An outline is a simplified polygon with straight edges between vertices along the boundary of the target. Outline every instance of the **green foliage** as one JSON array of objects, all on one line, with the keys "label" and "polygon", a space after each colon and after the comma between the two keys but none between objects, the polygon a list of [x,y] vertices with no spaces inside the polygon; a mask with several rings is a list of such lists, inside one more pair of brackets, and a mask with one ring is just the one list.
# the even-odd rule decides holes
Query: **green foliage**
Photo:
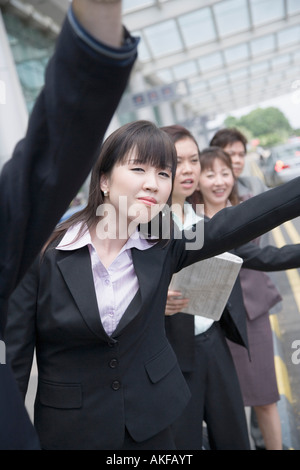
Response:
[{"label": "green foliage", "polygon": [[266,108],[258,108],[239,118],[236,118],[232,116],[227,117],[223,124],[227,127],[235,127],[245,134],[248,140],[256,138],[260,140],[260,145],[267,147],[275,145],[284,142],[293,132],[293,131],[288,120],[280,110],[274,107],[270,107]]},{"label": "green foliage", "polygon": [[228,128],[234,128],[238,126],[238,123],[239,119],[237,118],[232,116],[228,116],[225,120],[224,122],[224,126]]}]

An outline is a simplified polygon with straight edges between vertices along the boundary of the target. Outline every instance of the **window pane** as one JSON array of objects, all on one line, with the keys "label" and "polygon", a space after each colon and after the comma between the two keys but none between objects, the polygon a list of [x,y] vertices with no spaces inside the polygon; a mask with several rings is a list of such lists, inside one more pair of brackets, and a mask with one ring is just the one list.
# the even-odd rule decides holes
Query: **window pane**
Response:
[{"label": "window pane", "polygon": [[16,16],[8,13],[4,13],[3,17],[11,49],[24,95],[28,111],[30,113],[37,97],[44,83],[44,74],[49,58],[52,56],[55,45],[55,39],[44,34]]},{"label": "window pane", "polygon": [[165,69],[165,70],[160,71],[156,73],[157,77],[162,80],[162,81],[166,83],[170,83],[174,81],[174,78],[172,73],[169,69]]},{"label": "window pane", "polygon": [[278,32],[278,43],[279,47],[284,47],[291,44],[298,43],[299,43],[300,39],[300,26],[295,26],[286,29],[282,31]]},{"label": "window pane", "polygon": [[140,31],[135,31],[134,33],[133,31],[133,36],[135,36],[140,37],[140,41],[138,47],[138,57],[140,61],[144,62],[150,60],[151,57],[147,46],[143,38],[143,33]]},{"label": "window pane", "polygon": [[155,0],[123,0],[123,4],[122,6],[124,14],[125,12],[126,14],[127,10],[137,9],[141,9],[144,7],[153,5],[156,3]]},{"label": "window pane", "polygon": [[289,64],[291,59],[290,57],[291,56],[287,54],[285,55],[284,55],[277,57],[272,60],[272,66],[275,68],[284,66]]},{"label": "window pane", "polygon": [[201,57],[198,62],[201,70],[204,72],[220,67],[223,65],[223,60],[222,56],[220,52],[217,52],[212,54]]},{"label": "window pane", "polygon": [[251,0],[250,2],[252,13],[253,21],[254,25],[257,25],[268,22],[278,19],[283,18],[284,14],[284,5],[283,0]]},{"label": "window pane", "polygon": [[189,86],[191,93],[194,94],[204,92],[207,88],[207,84],[206,82],[201,80],[202,81],[193,82],[195,83],[190,83]]},{"label": "window pane", "polygon": [[189,47],[193,46],[197,44],[203,43],[214,40],[216,38],[216,34],[212,18],[211,11],[209,8],[204,8],[202,9],[179,17],[179,23],[184,39],[186,46]]},{"label": "window pane", "polygon": [[300,64],[300,51],[298,51],[293,54],[293,58],[294,62],[299,62]]},{"label": "window pane", "polygon": [[183,46],[177,28],[176,24],[174,20],[169,20],[150,27],[144,29],[146,38],[152,50],[154,56],[158,57],[182,50]]},{"label": "window pane", "polygon": [[265,79],[263,76],[262,78],[258,78],[253,80],[251,80],[250,85],[253,90],[260,89],[264,87],[265,85]]},{"label": "window pane", "polygon": [[251,54],[254,56],[268,52],[273,51],[275,47],[275,37],[272,33],[271,35],[261,37],[257,39],[251,41],[250,45],[251,49]]},{"label": "window pane", "polygon": [[288,8],[288,14],[297,13],[295,12],[300,12],[300,1],[298,0],[288,0],[287,6]]},{"label": "window pane", "polygon": [[269,68],[269,63],[267,62],[260,62],[260,63],[252,65],[250,68],[251,74],[252,76],[256,76],[267,71]]},{"label": "window pane", "polygon": [[225,75],[220,75],[220,76],[210,79],[209,84],[210,82],[210,87],[213,91],[214,87],[222,86],[228,82],[227,76]]},{"label": "window pane", "polygon": [[173,67],[174,74],[176,79],[179,80],[198,73],[198,70],[195,61],[190,61]]},{"label": "window pane", "polygon": [[248,28],[250,23],[248,11],[247,4],[246,0],[229,0],[221,2],[213,7],[216,17],[216,21],[219,33],[221,37],[224,36],[229,35]]},{"label": "window pane", "polygon": [[248,44],[240,44],[242,45],[235,46],[224,50],[225,58],[225,59],[227,63],[231,63],[248,59],[249,55],[249,51],[247,45]]},{"label": "window pane", "polygon": [[248,75],[248,69],[246,68],[241,68],[243,69],[239,69],[230,73],[229,76],[231,81],[239,80],[247,77]]}]

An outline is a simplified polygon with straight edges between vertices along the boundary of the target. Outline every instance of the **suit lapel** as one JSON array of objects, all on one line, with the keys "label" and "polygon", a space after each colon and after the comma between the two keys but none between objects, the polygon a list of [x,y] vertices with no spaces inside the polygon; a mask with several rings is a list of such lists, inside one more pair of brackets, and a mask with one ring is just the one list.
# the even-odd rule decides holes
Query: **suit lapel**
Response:
[{"label": "suit lapel", "polygon": [[107,341],[108,337],[101,323],[94,284],[90,258],[88,249],[86,246],[78,250],[69,252],[68,254],[58,261],[59,268],[84,320],[91,331],[99,337]]},{"label": "suit lapel", "polygon": [[159,281],[161,277],[161,273],[165,258],[162,251],[155,246],[146,250],[139,250],[135,248],[131,249],[132,257],[136,274],[139,282],[139,290],[129,305],[119,323],[113,335],[113,338],[130,323],[141,310],[144,305],[148,309],[151,304],[151,300],[156,292]]},{"label": "suit lapel", "polygon": [[145,250],[132,249],[132,255],[135,271],[138,278],[142,301],[145,302],[149,296],[151,297],[156,290],[156,288],[161,277],[161,274],[164,263],[165,257],[164,251],[154,246],[152,248]]}]

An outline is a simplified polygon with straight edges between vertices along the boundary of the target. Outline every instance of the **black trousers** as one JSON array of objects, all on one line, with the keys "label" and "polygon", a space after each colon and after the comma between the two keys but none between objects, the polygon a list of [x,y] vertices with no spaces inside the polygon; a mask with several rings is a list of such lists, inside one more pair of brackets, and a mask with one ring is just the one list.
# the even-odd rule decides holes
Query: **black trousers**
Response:
[{"label": "black trousers", "polygon": [[203,420],[206,421],[210,450],[250,450],[250,445],[244,406],[237,375],[231,355],[222,331],[219,325],[216,321],[206,332],[194,337],[195,345],[195,365],[193,372],[183,373],[190,389],[192,396],[184,412],[172,427],[177,450],[201,450],[203,446]]}]

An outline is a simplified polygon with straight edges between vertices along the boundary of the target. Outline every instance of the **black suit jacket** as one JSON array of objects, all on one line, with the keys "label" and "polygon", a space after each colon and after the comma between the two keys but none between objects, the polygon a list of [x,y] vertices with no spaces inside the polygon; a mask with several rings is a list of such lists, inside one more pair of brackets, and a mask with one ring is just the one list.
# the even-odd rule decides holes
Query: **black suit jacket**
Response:
[{"label": "black suit jacket", "polygon": [[[166,337],[164,312],[168,288],[173,273],[194,262],[232,249],[235,245],[244,243],[286,219],[299,214],[299,179],[287,185],[273,189],[238,206],[222,210],[208,222],[199,221],[198,229],[203,228],[205,235],[204,246],[194,250],[190,241],[192,233],[187,233],[187,239],[178,236],[165,245],[158,244],[145,251],[132,249],[134,267],[138,278],[140,289],[125,312],[116,330],[111,337],[107,336],[100,321],[94,288],[89,253],[87,247],[65,253],[50,247],[41,262],[37,261],[12,297],[10,305],[7,334],[8,351],[21,391],[26,393],[34,347],[36,347],[38,367],[38,389],[35,406],[35,423],[43,448],[82,449],[117,449],[122,446],[125,427],[137,442],[149,439],[175,421],[185,408],[190,395],[173,350]],[[300,265],[300,248],[296,255],[295,265]]]},{"label": "black suit jacket", "polygon": [[[47,69],[45,86],[37,101],[31,116],[26,137],[17,145],[12,159],[5,164],[2,170],[0,180],[0,327],[0,340],[4,331],[8,298],[19,281],[32,263],[61,216],[87,176],[97,155],[102,139],[123,92],[132,66],[132,60],[122,67],[112,63],[106,57],[91,50],[75,35],[67,20],[58,41],[56,52]],[[0,449],[30,449],[39,447],[37,440],[8,365],[0,364]]]},{"label": "black suit jacket", "polygon": [[[268,246],[261,248],[254,243],[250,242],[231,251],[243,259],[243,268],[262,271],[276,271],[299,267],[299,256],[300,244],[291,245],[287,245],[281,248],[277,248],[273,246]],[[175,351],[182,371],[186,372],[190,372],[194,370],[194,355],[195,351],[194,334],[194,317],[190,315],[181,313],[170,316],[166,316],[166,330],[167,336],[171,344]],[[247,312],[244,303],[240,279],[238,276],[231,293],[223,313],[219,321],[226,337],[232,341],[248,348],[246,320]]]}]

